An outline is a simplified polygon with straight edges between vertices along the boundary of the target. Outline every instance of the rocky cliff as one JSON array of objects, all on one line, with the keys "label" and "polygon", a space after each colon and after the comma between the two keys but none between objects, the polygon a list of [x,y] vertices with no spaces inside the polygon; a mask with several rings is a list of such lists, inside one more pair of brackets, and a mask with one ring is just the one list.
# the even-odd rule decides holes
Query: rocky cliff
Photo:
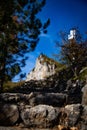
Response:
[{"label": "rocky cliff", "polygon": [[82,80],[72,78],[72,73],[70,69],[69,68],[61,69],[61,64],[56,63],[55,61],[43,55],[42,55],[37,58],[35,69],[33,69],[27,77],[26,82],[19,87],[18,86],[15,88],[5,93],[0,94],[0,129],[3,130],[1,129],[7,130],[7,128],[13,130],[42,130],[40,129],[47,130],[87,130],[87,82],[83,82]]},{"label": "rocky cliff", "polygon": [[43,80],[52,75],[55,74],[56,70],[57,68],[58,70],[58,67],[62,66],[62,65],[58,63],[50,58],[49,58],[46,56],[42,54],[37,58],[35,67],[28,75],[27,74],[26,81],[35,80]]}]

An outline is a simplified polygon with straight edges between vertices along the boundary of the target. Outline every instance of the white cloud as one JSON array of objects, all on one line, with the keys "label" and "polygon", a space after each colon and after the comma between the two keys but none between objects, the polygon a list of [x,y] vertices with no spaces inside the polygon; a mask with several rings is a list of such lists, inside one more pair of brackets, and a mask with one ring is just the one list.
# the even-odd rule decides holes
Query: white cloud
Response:
[{"label": "white cloud", "polygon": [[43,33],[42,34],[41,32],[40,37],[45,37],[50,38],[50,35]]},{"label": "white cloud", "polygon": [[49,40],[52,44],[53,41],[52,37],[48,34],[42,33],[41,32],[40,37],[43,37],[49,39]]}]

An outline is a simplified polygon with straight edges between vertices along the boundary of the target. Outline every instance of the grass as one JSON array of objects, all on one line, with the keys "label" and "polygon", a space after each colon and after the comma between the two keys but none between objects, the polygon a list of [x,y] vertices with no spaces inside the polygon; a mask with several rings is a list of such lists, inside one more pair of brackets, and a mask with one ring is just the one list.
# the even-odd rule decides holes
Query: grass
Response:
[{"label": "grass", "polygon": [[15,82],[9,81],[5,83],[4,82],[3,88],[3,92],[7,92],[13,90],[14,88],[21,87],[24,83],[26,81]]}]

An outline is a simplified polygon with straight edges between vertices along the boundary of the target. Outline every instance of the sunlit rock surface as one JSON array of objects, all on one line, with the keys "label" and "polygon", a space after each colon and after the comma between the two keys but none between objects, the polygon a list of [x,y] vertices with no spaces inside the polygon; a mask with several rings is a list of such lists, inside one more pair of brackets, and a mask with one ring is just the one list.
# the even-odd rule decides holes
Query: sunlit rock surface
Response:
[{"label": "sunlit rock surface", "polygon": [[42,80],[46,78],[47,77],[51,76],[51,75],[55,74],[55,71],[57,67],[55,62],[53,62],[49,57],[49,59],[44,55],[42,54],[37,58],[35,67],[27,76],[26,81],[35,80]]}]

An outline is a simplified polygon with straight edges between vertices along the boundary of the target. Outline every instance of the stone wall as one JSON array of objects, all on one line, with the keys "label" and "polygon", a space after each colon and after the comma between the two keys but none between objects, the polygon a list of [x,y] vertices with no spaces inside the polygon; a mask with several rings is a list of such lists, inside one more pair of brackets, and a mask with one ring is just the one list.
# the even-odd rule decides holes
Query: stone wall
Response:
[{"label": "stone wall", "polygon": [[[31,93],[27,95],[28,94],[21,94],[3,93],[5,94],[0,94],[0,126],[18,126],[21,128],[31,128],[35,129],[36,128],[49,128],[51,130],[50,128],[58,126],[64,126],[65,130],[87,130],[87,105],[77,104],[65,104],[64,106],[64,102],[62,94],[51,94],[39,95],[39,93]],[[50,96],[44,100],[46,102],[43,102],[44,97],[48,97],[46,96]],[[51,100],[50,105],[48,105],[50,100]],[[63,130],[63,128],[61,129],[56,129],[59,130]],[[40,101],[40,104],[38,104],[38,101]],[[77,128],[75,129],[70,129],[72,128]],[[56,102],[53,104],[51,103]],[[60,103],[61,105],[61,106],[59,105]],[[41,98],[41,102],[40,100]],[[5,128],[3,129],[5,130]]]}]

